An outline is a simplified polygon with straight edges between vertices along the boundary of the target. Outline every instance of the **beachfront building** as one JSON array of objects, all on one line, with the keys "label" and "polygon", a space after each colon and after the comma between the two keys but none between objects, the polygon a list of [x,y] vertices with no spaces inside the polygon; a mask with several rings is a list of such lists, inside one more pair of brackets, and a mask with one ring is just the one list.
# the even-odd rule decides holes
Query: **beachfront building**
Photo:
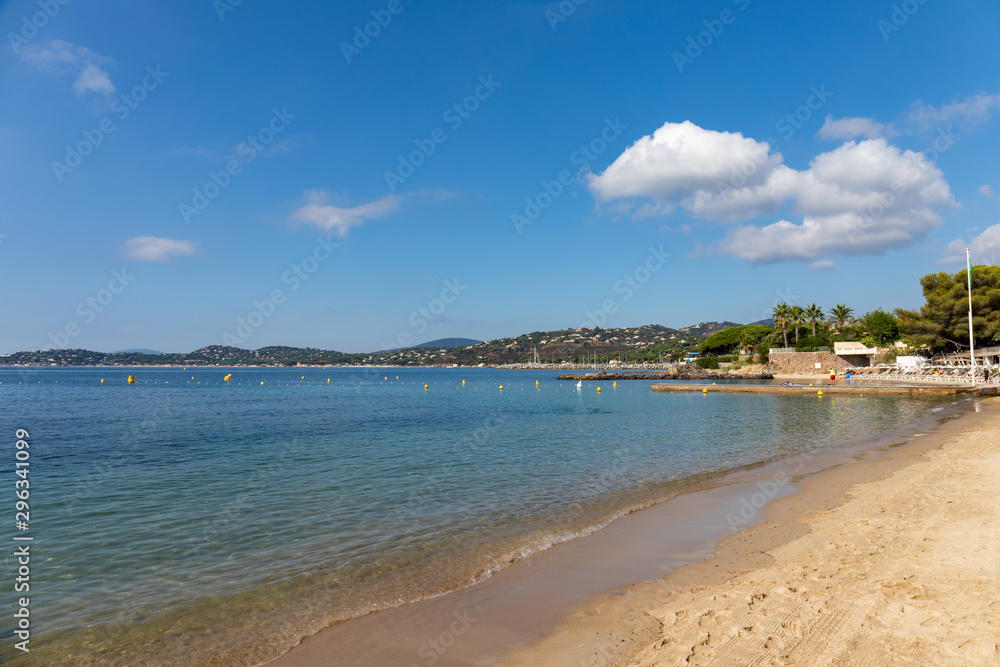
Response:
[{"label": "beachfront building", "polygon": [[850,341],[848,342],[835,342],[833,348],[820,348],[815,351],[805,352],[797,351],[793,348],[771,348],[769,352],[769,361],[772,372],[787,373],[824,373],[832,368],[839,372],[854,368],[871,366],[876,356],[885,351],[878,348],[870,348],[859,342]]}]

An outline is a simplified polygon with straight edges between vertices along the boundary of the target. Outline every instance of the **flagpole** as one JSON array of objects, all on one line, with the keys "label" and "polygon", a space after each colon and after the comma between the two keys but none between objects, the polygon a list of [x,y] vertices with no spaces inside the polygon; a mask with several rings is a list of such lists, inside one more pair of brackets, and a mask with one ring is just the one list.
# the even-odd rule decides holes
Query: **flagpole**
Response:
[{"label": "flagpole", "polygon": [[973,386],[975,383],[975,369],[974,346],[973,326],[972,303],[971,268],[971,261],[969,249],[966,247],[967,257],[969,305],[969,327],[970,349],[970,357],[972,372],[972,378]]}]

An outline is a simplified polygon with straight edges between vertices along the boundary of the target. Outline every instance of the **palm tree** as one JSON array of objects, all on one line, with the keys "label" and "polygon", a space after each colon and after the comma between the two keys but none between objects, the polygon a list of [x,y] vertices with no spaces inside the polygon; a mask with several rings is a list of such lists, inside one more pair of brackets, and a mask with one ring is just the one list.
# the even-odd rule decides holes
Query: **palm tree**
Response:
[{"label": "palm tree", "polygon": [[823,318],[824,314],[823,309],[814,303],[805,308],[805,318],[811,323],[812,329],[812,336],[816,337],[816,325],[817,321]]},{"label": "palm tree", "polygon": [[835,307],[830,309],[829,313],[832,323],[835,323],[838,329],[842,329],[847,323],[853,319],[854,310],[843,304],[837,304]]},{"label": "palm tree", "polygon": [[799,341],[799,326],[805,319],[805,313],[802,307],[796,305],[789,308],[789,318],[791,323],[795,328],[795,339],[797,345]]},{"label": "palm tree", "polygon": [[773,311],[772,318],[774,325],[778,327],[782,330],[784,342],[784,347],[787,349],[788,345],[787,328],[789,323],[790,315],[790,309],[788,305],[782,302],[776,305]]}]

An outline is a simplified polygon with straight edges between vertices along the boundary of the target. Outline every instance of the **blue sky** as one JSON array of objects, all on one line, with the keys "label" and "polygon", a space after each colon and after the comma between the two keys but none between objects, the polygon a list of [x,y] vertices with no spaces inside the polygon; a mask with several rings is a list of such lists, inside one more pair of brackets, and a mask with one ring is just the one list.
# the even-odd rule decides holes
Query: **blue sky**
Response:
[{"label": "blue sky", "polygon": [[931,271],[960,269],[970,243],[975,263],[993,263],[1000,254],[1000,41],[1000,8],[990,2],[760,2],[444,2],[272,3],[33,0],[0,3],[0,153],[0,312],[0,353],[56,347],[182,351],[225,342],[249,348],[278,344],[358,351],[452,336],[486,339],[589,324],[685,326],[707,320],[755,321],[778,302],[851,305],[856,311],[922,304],[918,278]]}]

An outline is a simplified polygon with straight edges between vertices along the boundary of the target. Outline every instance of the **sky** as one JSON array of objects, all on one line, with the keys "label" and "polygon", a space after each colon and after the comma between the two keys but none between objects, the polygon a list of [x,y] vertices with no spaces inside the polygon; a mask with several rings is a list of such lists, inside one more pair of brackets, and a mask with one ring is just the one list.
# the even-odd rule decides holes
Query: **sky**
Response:
[{"label": "sky", "polygon": [[1000,261],[1000,5],[984,1],[906,0],[658,2],[571,0],[557,3],[382,0],[347,3],[216,0],[164,3],[141,0],[18,0],[0,3],[0,353],[53,348],[191,350],[216,343],[253,349],[280,344],[365,353],[446,337],[488,339],[580,326],[685,326],[707,321],[753,322],[769,316],[775,304],[846,304],[858,311],[921,306],[920,276],[963,269],[968,246],[975,265]]}]

